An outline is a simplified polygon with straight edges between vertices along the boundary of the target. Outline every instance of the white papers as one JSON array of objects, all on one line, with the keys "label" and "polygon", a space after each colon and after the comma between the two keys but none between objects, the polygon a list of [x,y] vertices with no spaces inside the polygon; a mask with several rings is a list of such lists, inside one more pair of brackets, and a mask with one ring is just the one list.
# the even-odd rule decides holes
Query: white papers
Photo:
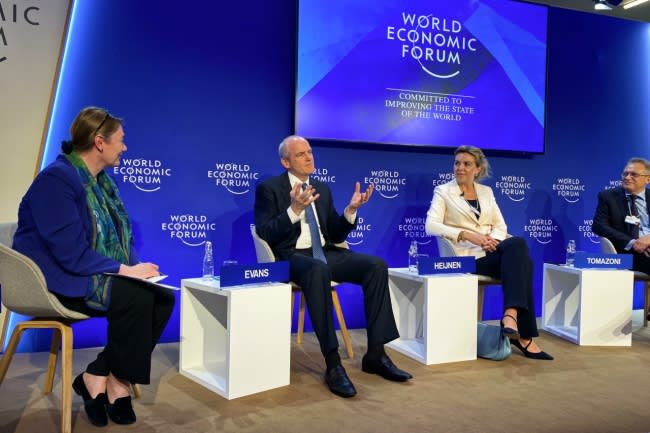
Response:
[{"label": "white papers", "polygon": [[144,283],[143,285],[151,288],[166,291],[170,290],[177,291],[181,288],[163,284],[157,283],[168,277],[165,275],[154,276],[146,279],[143,278],[133,277],[115,273],[105,273],[105,275],[114,276],[112,277],[122,278],[139,282]]},{"label": "white papers", "polygon": [[169,276],[165,275],[161,274],[161,275],[150,277],[146,279],[148,281],[153,283],[157,283],[168,277]]}]

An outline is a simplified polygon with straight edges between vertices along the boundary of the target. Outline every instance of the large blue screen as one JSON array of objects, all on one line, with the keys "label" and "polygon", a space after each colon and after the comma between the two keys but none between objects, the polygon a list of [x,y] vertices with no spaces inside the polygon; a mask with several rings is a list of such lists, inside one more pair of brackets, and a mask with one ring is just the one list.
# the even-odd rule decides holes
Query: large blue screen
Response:
[{"label": "large blue screen", "polygon": [[445,147],[467,144],[487,149],[544,152],[544,105],[546,64],[547,7],[505,0],[300,0],[295,132],[310,138],[375,143]]}]

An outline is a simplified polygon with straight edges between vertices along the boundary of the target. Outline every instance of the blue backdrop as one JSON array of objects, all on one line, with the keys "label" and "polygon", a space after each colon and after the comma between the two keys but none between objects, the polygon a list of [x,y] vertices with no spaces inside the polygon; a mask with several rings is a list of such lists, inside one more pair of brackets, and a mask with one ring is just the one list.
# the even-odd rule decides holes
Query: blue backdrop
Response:
[{"label": "blue backdrop", "polygon": [[[125,119],[127,151],[115,176],[135,226],[138,247],[143,259],[157,262],[172,284],[200,274],[204,240],[213,241],[216,266],[224,259],[256,262],[250,231],[255,184],[262,178],[281,172],[276,145],[292,131],[295,84],[296,1],[236,2],[190,1],[180,9],[160,1],[98,0],[90,2],[75,2],[69,40],[52,117],[44,163],[53,160],[75,114],[86,105],[98,105]],[[551,9],[549,15],[546,151],[543,155],[487,153],[495,173],[486,183],[493,187],[511,233],[527,239],[534,260],[538,316],[541,312],[541,271],[543,262],[563,262],[566,240],[575,239],[579,249],[597,251],[600,247],[589,231],[598,190],[617,185],[620,171],[630,155],[647,156],[650,137],[650,25],[565,10]],[[424,219],[435,186],[451,179],[452,151],[313,142],[319,177],[330,184],[340,209],[348,202],[355,181],[379,183],[386,186],[360,211],[360,226],[348,239],[355,250],[384,256],[391,267],[406,266],[409,241],[416,238],[423,253],[437,254],[435,243],[424,234]],[[363,327],[365,322],[360,289],[344,284],[340,292],[348,326]],[[76,326],[75,343],[78,347],[104,344],[104,320],[89,320]],[[487,289],[484,319],[497,318],[501,311],[500,288]],[[178,340],[178,307],[162,339],[168,341]],[[20,350],[48,349],[34,339],[25,342]],[[638,292],[634,304],[640,308],[642,299]]]}]

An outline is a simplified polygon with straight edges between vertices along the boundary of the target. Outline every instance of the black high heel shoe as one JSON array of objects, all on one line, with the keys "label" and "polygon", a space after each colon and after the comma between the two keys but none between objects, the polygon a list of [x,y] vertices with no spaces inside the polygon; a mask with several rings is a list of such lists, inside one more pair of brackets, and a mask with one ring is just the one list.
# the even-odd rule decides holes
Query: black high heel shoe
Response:
[{"label": "black high heel shoe", "polygon": [[511,339],[517,339],[519,338],[519,334],[518,330],[513,328],[507,327],[505,327],[503,322],[503,318],[508,317],[512,318],[517,324],[517,319],[513,316],[509,314],[504,314],[500,322],[500,324],[502,331],[503,335]]},{"label": "black high heel shoe", "polygon": [[552,360],[555,358],[548,353],[541,351],[536,353],[528,351],[528,347],[531,345],[533,340],[531,339],[526,346],[523,346],[519,340],[511,339],[510,342],[522,352],[525,357],[538,360]]},{"label": "black high heel shoe", "polygon": [[98,394],[95,398],[91,398],[83,379],[83,372],[74,379],[72,386],[75,393],[82,397],[84,401],[84,409],[91,423],[96,426],[107,426],[108,420],[105,406],[108,402],[107,397],[105,393]]}]

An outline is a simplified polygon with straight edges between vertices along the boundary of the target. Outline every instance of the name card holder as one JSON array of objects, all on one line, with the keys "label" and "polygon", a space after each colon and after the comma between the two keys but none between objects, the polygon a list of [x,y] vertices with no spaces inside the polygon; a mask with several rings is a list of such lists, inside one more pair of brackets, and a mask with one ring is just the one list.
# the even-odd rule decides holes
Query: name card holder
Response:
[{"label": "name card holder", "polygon": [[420,257],[418,260],[418,274],[423,275],[449,273],[473,273],[476,269],[476,264],[475,257],[471,256],[464,256],[462,257]]},{"label": "name card holder", "polygon": [[631,254],[613,254],[593,253],[581,251],[577,251],[575,257],[575,262],[574,266],[577,268],[602,268],[627,270],[632,268],[632,263],[633,259]]},{"label": "name card holder", "polygon": [[289,263],[286,261],[279,262],[275,262],[247,265],[229,265],[221,267],[220,276],[220,286],[225,287],[266,282],[289,282]]}]

